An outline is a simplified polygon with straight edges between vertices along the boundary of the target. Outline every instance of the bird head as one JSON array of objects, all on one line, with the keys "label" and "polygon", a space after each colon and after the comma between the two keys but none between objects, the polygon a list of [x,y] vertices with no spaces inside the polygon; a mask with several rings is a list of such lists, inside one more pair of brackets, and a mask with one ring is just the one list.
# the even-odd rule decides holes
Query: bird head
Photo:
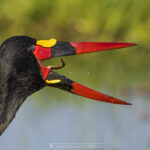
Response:
[{"label": "bird head", "polygon": [[20,95],[24,95],[27,96],[33,92],[31,91],[35,91],[39,89],[44,86],[44,81],[41,75],[41,69],[37,60],[34,54],[33,55],[34,49],[34,45],[36,44],[36,40],[32,38],[24,36],[15,36],[17,37],[12,37],[8,39],[1,45],[0,52],[0,74],[1,74],[0,78],[0,82],[6,85],[7,87],[7,91],[8,95],[11,95],[11,92],[15,97],[14,92],[14,91],[18,92],[18,89],[22,94]]}]

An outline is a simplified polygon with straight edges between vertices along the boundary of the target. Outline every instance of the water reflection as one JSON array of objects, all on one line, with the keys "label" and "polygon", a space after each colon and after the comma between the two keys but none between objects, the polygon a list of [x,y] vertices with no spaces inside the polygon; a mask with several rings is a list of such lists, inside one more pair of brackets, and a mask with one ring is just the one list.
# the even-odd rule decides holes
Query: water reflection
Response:
[{"label": "water reflection", "polygon": [[[69,95],[68,99],[61,103],[57,103],[53,98],[50,104],[45,107],[41,108],[36,101],[30,98],[24,104],[18,112],[16,117],[4,134],[0,139],[1,149],[5,150],[9,149],[16,150],[24,149],[33,150],[42,150],[40,149],[50,150],[48,143],[85,143],[90,142],[99,143],[103,143],[104,149],[111,150],[123,150],[144,149],[149,150],[150,133],[149,135],[150,125],[150,113],[149,109],[150,105],[148,98],[133,92],[129,97],[134,105],[130,106],[123,106],[108,104],[90,100],[76,96]],[[76,104],[76,100],[78,101],[78,105]]]}]

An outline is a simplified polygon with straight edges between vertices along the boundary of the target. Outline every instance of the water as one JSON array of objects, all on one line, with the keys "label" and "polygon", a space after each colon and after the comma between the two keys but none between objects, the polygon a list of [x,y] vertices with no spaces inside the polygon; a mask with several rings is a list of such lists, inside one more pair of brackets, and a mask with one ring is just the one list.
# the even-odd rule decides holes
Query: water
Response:
[{"label": "water", "polygon": [[[10,149],[13,150],[42,150],[40,149],[48,150],[52,149],[50,146],[51,143],[84,143],[101,143],[101,148],[96,148],[99,150],[103,149],[106,150],[132,150],[134,149],[139,150],[143,149],[145,150],[149,150],[150,142],[150,102],[147,96],[132,92],[134,93],[127,98],[132,100],[133,105],[127,106],[116,105],[89,100],[78,96],[73,96],[70,94],[68,98],[62,103],[55,102],[55,99],[51,99],[52,103],[50,103],[44,108],[39,106],[34,97],[30,97],[24,104],[19,111],[11,124],[5,132],[0,138],[0,144],[1,149],[6,150]],[[81,148],[67,148],[69,149],[85,149],[80,147]],[[66,148],[58,148],[62,150]]]}]

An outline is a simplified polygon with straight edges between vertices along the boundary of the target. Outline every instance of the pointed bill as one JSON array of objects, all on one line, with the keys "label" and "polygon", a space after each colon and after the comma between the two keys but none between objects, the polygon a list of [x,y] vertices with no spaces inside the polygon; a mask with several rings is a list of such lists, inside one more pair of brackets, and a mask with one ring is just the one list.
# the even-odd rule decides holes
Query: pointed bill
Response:
[{"label": "pointed bill", "polygon": [[[44,44],[42,46],[40,45],[35,45],[35,49],[34,53],[36,57],[39,60],[49,59],[51,58],[63,56],[74,55],[88,53],[101,51],[108,50],[123,48],[133,46],[137,45],[136,44],[130,43],[122,43],[100,42],[62,42],[58,41],[57,43],[55,40],[55,45],[53,41],[53,43],[49,43],[47,44],[44,40]],[[38,42],[37,40],[37,43],[42,43],[43,41],[42,42],[40,41]],[[51,45],[51,47],[48,47],[47,45]],[[46,48],[45,45],[47,46]]]},{"label": "pointed bill", "polygon": [[64,76],[58,74],[58,73],[51,71],[50,72],[47,77],[46,80],[47,85],[50,86],[58,88],[74,94],[82,96],[88,98],[104,102],[117,104],[126,105],[131,105],[130,103],[120,100],[110,96],[104,94],[96,91],[80,84],[73,81],[69,79]]}]

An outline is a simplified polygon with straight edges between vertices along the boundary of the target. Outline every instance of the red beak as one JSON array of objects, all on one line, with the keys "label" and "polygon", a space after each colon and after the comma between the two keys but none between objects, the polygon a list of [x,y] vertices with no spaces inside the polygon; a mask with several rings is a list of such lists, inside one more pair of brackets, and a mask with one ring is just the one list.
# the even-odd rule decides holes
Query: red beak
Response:
[{"label": "red beak", "polygon": [[[92,42],[57,42],[54,46],[50,47],[44,47],[37,45],[35,45],[34,55],[40,63],[41,60],[48,59],[56,57],[71,55],[72,55],[95,52],[99,51],[116,49],[133,46],[137,44],[127,43],[110,43]],[[112,97],[93,90],[75,82],[65,77],[54,72],[48,68],[40,64],[42,73],[43,75],[43,79],[47,81],[53,81],[54,79],[54,82],[46,82],[48,86],[56,87],[69,92],[85,97],[101,101],[111,103],[127,105],[131,105],[131,104]]]},{"label": "red beak", "polygon": [[110,96],[104,94],[89,88],[80,84],[69,79],[64,76],[58,74],[58,73],[51,71],[50,72],[47,77],[46,80],[56,80],[54,79],[58,80],[59,78],[60,82],[59,83],[49,84],[46,85],[50,86],[64,90],[68,92],[72,92],[71,93],[85,97],[96,100],[109,103],[125,105],[131,105],[130,103],[120,100]]},{"label": "red beak", "polygon": [[69,55],[73,55],[87,53],[95,52],[100,51],[116,49],[128,47],[136,45],[137,44],[127,43],[110,43],[92,42],[57,42],[55,46],[49,48],[40,46],[39,45],[35,45],[35,49],[34,53],[37,59],[40,60],[49,59],[55,57],[65,56]]}]

